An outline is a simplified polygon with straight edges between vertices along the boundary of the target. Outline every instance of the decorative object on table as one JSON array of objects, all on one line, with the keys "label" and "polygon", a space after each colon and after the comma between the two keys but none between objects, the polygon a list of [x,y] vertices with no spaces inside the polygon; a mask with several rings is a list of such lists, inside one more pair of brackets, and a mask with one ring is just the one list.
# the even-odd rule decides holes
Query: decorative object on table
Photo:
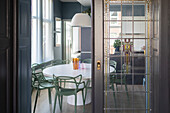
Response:
[{"label": "decorative object on table", "polygon": [[144,51],[144,55],[146,55],[146,46],[143,46],[142,49]]},{"label": "decorative object on table", "polygon": [[78,70],[79,68],[79,58],[73,58],[73,68],[74,70]]},{"label": "decorative object on table", "polygon": [[114,45],[113,45],[115,49],[115,51],[119,51],[119,49],[121,46],[121,42],[118,38],[116,41],[115,39]]},{"label": "decorative object on table", "polygon": [[132,66],[130,64],[130,60],[131,60],[129,56],[131,55],[132,48],[133,46],[133,42],[131,42],[131,39],[124,39],[126,40],[122,43],[123,45],[123,51],[125,55],[124,63],[125,61],[124,65],[123,69],[124,67],[124,72],[128,73],[132,70],[128,69]]}]

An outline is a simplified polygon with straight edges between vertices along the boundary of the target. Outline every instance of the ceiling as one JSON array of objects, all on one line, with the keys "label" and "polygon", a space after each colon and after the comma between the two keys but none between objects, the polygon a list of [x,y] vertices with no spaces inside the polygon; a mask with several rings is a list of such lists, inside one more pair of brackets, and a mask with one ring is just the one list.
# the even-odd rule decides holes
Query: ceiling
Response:
[{"label": "ceiling", "polygon": [[61,0],[59,1],[66,2],[79,2],[81,5],[86,6],[90,6],[91,2],[91,0]]},{"label": "ceiling", "polygon": [[59,1],[66,2],[77,2],[77,0],[61,0]]}]

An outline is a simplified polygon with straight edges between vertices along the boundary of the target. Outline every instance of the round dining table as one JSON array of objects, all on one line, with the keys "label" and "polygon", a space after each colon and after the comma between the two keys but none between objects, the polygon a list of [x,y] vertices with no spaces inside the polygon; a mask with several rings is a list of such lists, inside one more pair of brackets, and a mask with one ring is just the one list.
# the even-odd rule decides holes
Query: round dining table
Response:
[{"label": "round dining table", "polygon": [[[74,70],[73,68],[73,64],[72,63],[70,64],[65,64],[57,65],[45,68],[43,71],[44,76],[53,77],[53,75],[58,76],[67,76],[76,77],[76,76],[81,74],[82,76],[82,80],[86,81],[85,82],[89,79],[91,79],[91,64],[83,63],[81,63],[79,68],[78,70]],[[77,103],[78,107],[79,105],[83,105],[82,97],[82,93],[80,91],[77,95]],[[68,96],[67,99],[67,103],[71,104],[72,105],[76,104],[75,103],[75,99],[74,96]],[[87,104],[91,103],[91,90],[88,90],[85,104]],[[116,69],[110,66],[110,72],[112,72]]]}]

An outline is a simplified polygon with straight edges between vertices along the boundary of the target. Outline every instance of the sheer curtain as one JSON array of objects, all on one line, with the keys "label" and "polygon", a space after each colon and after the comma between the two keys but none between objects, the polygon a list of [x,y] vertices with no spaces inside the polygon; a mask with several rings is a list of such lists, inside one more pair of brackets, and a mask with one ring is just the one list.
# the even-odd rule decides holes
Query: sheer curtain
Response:
[{"label": "sheer curtain", "polygon": [[31,47],[31,63],[39,63],[51,60],[54,58],[53,41],[53,0],[32,0],[32,26]]}]

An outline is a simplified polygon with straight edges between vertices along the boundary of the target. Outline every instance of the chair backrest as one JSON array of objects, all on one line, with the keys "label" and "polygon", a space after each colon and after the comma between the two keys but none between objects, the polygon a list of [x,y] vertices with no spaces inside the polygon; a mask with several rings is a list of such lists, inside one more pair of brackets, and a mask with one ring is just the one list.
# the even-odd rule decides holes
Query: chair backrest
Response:
[{"label": "chair backrest", "polygon": [[79,87],[82,82],[82,75],[79,75],[75,77],[65,76],[61,76],[55,77],[57,76],[53,75],[55,86],[57,86],[63,89],[73,89],[77,90],[81,87]]},{"label": "chair backrest", "polygon": [[117,62],[113,60],[110,60],[110,66],[113,66],[116,70],[117,64]]},{"label": "chair backrest", "polygon": [[38,63],[34,63],[30,66],[32,67],[36,67],[34,66],[40,65]]},{"label": "chair backrest", "polygon": [[52,66],[63,64],[67,64],[71,62],[68,60],[52,60],[51,62]]},{"label": "chair backrest", "polygon": [[42,72],[38,72],[40,73],[32,73],[32,86],[34,87],[38,87],[41,83],[45,81],[45,78]]},{"label": "chair backrest", "polygon": [[81,62],[84,63],[91,63],[92,61],[90,58],[89,59],[85,59]]},{"label": "chair backrest", "polygon": [[52,66],[51,63],[51,61],[47,61],[49,62],[44,62],[40,64],[37,64],[32,67],[32,73],[43,72],[41,71],[47,67]]}]

